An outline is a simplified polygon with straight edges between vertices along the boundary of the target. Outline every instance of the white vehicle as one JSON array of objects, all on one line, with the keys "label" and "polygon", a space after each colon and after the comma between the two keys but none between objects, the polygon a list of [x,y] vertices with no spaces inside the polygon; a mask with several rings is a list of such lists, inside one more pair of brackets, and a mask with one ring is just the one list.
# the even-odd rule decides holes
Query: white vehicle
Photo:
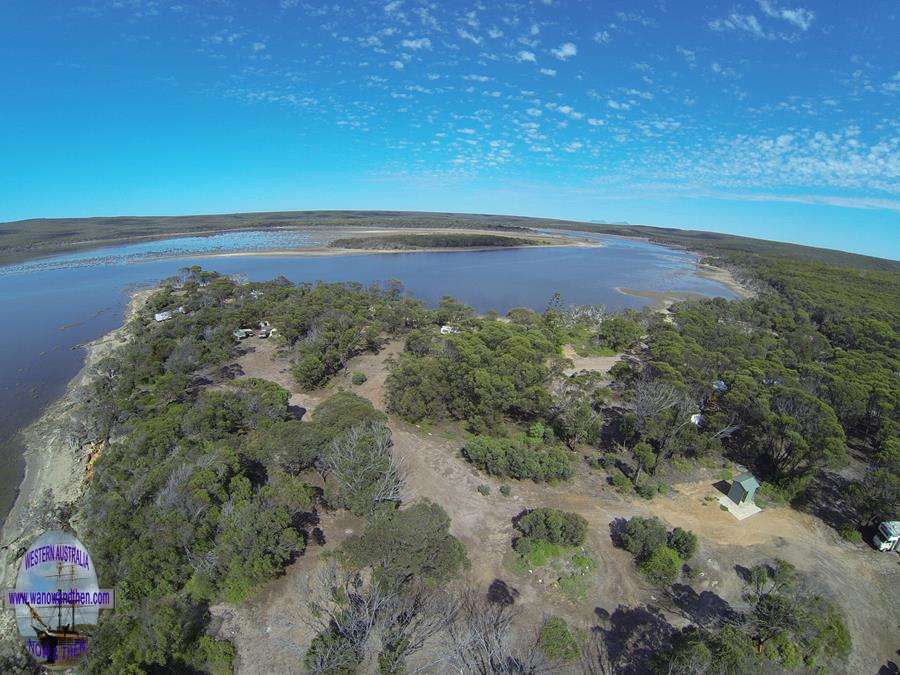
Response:
[{"label": "white vehicle", "polygon": [[875,547],[881,551],[900,550],[900,521],[883,521],[878,527],[877,532],[873,539]]}]

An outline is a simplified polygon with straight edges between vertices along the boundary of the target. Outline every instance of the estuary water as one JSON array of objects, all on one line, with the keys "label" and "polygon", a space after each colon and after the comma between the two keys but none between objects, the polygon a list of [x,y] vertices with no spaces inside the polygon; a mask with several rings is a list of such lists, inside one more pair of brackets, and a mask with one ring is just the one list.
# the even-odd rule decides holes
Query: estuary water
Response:
[{"label": "estuary water", "polygon": [[[78,346],[95,339],[121,324],[130,291],[152,285],[191,264],[229,274],[240,274],[251,280],[265,280],[282,275],[293,281],[357,281],[365,284],[395,279],[402,281],[408,294],[435,305],[443,295],[451,295],[482,312],[493,309],[503,313],[515,306],[543,310],[556,291],[567,304],[604,304],[609,310],[644,307],[650,300],[622,294],[615,287],[657,291],[685,291],[709,296],[736,297],[725,285],[697,276],[695,255],[645,242],[580,232],[571,234],[602,243],[603,247],[564,247],[452,252],[332,255],[277,255],[262,251],[314,246],[324,242],[318,235],[303,231],[227,233],[208,237],[178,237],[67,254],[0,268],[0,346],[0,519],[11,509],[24,469],[20,431],[36,420],[44,409],[61,394],[83,365],[84,353]],[[253,255],[215,255],[227,252],[249,252]]]}]

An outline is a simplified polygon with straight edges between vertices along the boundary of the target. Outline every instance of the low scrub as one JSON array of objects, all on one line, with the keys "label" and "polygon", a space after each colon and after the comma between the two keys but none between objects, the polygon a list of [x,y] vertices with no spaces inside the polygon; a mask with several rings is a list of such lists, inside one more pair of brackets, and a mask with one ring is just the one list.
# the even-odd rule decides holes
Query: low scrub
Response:
[{"label": "low scrub", "polygon": [[529,438],[497,438],[481,435],[474,439],[463,448],[463,457],[486,473],[493,476],[514,478],[519,480],[530,479],[536,482],[559,480],[565,480],[571,477],[573,471],[568,451],[560,445],[548,444]]}]

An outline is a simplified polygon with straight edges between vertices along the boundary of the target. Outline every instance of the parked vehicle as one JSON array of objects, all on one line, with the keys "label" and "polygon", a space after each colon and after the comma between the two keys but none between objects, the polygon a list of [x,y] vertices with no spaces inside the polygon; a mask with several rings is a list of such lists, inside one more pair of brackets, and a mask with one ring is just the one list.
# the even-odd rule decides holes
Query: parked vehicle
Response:
[{"label": "parked vehicle", "polygon": [[877,532],[873,539],[875,547],[881,551],[900,550],[900,521],[884,521],[878,525]]}]

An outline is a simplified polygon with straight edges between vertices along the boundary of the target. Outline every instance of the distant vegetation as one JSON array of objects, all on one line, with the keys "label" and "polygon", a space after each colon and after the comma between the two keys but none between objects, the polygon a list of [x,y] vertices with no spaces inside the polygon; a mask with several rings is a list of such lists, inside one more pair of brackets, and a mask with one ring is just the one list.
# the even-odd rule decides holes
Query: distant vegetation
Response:
[{"label": "distant vegetation", "polygon": [[614,225],[514,216],[418,212],[364,211],[308,211],[304,212],[270,212],[188,216],[132,216],[85,218],[33,219],[0,224],[0,265],[53,253],[95,247],[142,238],[158,238],[175,234],[294,227],[320,227],[499,229],[513,231],[531,229],[559,229],[602,233],[647,238],[660,243],[679,246],[719,257],[744,254],[767,255],[857,269],[900,270],[899,262],[843,252],[716,233],[632,225]]},{"label": "distant vegetation", "polygon": [[541,244],[541,240],[519,237],[479,233],[441,233],[381,235],[373,235],[357,237],[339,238],[332,241],[329,246],[335,248],[358,249],[402,250],[424,248],[467,248],[484,247],[488,248],[505,247],[530,246]]}]

